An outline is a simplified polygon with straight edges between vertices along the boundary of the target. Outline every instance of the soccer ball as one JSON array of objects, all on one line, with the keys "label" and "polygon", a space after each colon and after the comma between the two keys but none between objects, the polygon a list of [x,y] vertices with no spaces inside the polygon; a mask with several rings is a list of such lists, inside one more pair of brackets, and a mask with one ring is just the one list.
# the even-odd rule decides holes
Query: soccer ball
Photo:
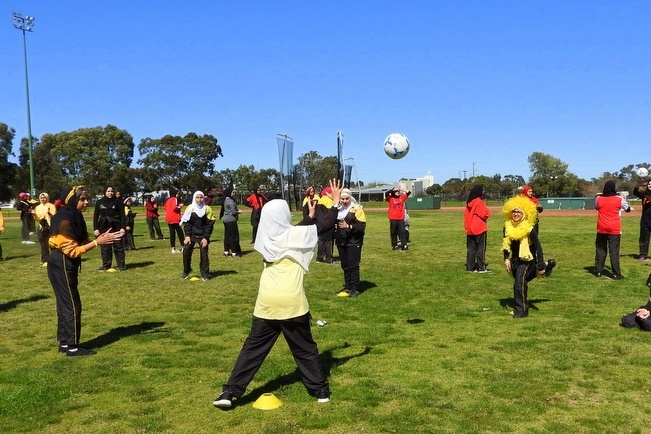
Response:
[{"label": "soccer ball", "polygon": [[409,151],[410,146],[408,138],[404,135],[399,133],[393,133],[388,136],[385,140],[384,145],[384,150],[387,155],[388,156],[393,159],[400,159],[407,155]]},{"label": "soccer ball", "polygon": [[640,178],[647,177],[649,174],[649,172],[647,168],[643,167],[638,167],[636,171],[636,173]]}]

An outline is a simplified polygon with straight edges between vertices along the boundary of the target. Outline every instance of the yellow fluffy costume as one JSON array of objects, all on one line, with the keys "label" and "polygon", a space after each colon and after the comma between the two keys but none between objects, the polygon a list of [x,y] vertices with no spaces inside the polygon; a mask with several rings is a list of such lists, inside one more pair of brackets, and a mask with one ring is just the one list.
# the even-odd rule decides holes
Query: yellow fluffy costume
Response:
[{"label": "yellow fluffy costume", "polygon": [[[528,262],[534,259],[530,250],[528,240],[528,236],[537,221],[537,214],[536,205],[527,197],[519,195],[508,200],[504,205],[502,212],[505,218],[504,233],[505,235],[502,244],[502,250],[511,253],[511,241],[520,241],[519,258]],[[513,223],[511,212],[515,209],[520,209],[523,213],[523,219],[517,224]]]}]

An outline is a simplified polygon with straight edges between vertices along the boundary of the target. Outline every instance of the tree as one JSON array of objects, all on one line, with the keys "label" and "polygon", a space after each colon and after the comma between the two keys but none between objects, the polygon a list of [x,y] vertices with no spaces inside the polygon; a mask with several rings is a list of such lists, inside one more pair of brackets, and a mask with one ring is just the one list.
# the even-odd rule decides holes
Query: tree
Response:
[{"label": "tree", "polygon": [[144,176],[148,183],[169,186],[173,185],[190,190],[202,190],[208,187],[215,172],[215,161],[218,157],[223,156],[222,151],[217,139],[211,135],[198,136],[195,132],[190,132],[185,137],[166,135],[159,139],[144,138],[137,146],[142,157],[138,162],[146,168]]},{"label": "tree", "polygon": [[213,178],[213,185],[224,187],[228,186],[232,182],[235,187],[243,194],[253,192],[258,186],[262,186],[266,190],[274,191],[279,188],[280,176],[280,172],[274,169],[263,169],[257,172],[253,165],[246,166],[241,164],[237,169],[233,170],[228,169],[218,172]]},{"label": "tree", "polygon": [[425,193],[428,195],[433,196],[440,195],[442,192],[442,186],[439,184],[434,184],[426,188]]},{"label": "tree", "polygon": [[533,174],[529,182],[541,196],[546,195],[547,197],[572,196],[579,194],[579,185],[577,176],[568,171],[568,165],[557,158],[550,155],[539,152],[534,152],[528,158],[530,169]]},{"label": "tree", "polygon": [[300,156],[299,156],[295,171],[296,181],[301,187],[314,186],[315,188],[327,185],[328,180],[337,176],[338,161],[336,156],[321,157],[316,151],[310,151]]},{"label": "tree", "polygon": [[[50,190],[76,184],[85,184],[89,192],[96,195],[102,194],[107,185],[113,185],[117,188],[136,186],[129,169],[132,163],[134,147],[133,138],[126,130],[122,130],[110,124],[105,127],[84,128],[71,132],[65,132],[43,135],[47,143],[37,142],[33,153],[34,167],[38,169],[35,174],[35,183],[42,190]],[[22,159],[24,154],[21,148],[21,166],[26,167]]]},{"label": "tree", "polygon": [[7,160],[10,155],[14,155],[12,151],[13,144],[13,140],[15,136],[15,130],[4,123],[0,122],[0,201],[8,201],[13,197],[15,197],[15,192],[11,192],[14,185],[18,167],[15,163],[11,163]]}]

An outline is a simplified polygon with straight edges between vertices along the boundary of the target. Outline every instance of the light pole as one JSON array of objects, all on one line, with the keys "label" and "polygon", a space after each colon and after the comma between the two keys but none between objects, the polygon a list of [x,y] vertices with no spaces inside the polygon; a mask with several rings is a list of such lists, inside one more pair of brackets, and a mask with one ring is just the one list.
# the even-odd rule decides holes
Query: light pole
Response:
[{"label": "light pole", "polygon": [[27,59],[26,36],[26,32],[32,32],[34,24],[35,18],[31,16],[27,16],[23,17],[21,14],[14,12],[13,15],[14,27],[17,29],[22,31],[23,35],[24,57],[26,92],[27,118],[28,134],[28,152],[29,162],[30,184],[30,194],[34,197],[36,193],[34,186],[34,175],[32,153],[33,142],[32,141],[30,103]]}]

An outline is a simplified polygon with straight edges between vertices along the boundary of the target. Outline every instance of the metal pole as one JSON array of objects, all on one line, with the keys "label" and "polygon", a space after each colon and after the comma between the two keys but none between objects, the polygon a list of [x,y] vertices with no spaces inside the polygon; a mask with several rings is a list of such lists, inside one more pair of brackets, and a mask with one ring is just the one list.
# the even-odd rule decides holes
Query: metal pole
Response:
[{"label": "metal pole", "polygon": [[27,117],[28,137],[28,151],[29,163],[30,185],[30,193],[34,198],[36,194],[34,182],[34,173],[32,151],[33,153],[33,144],[31,128],[31,120],[30,99],[28,73],[27,51],[26,42],[26,31],[32,32],[34,21],[34,17],[28,16],[24,17],[18,13],[13,13],[14,21],[14,27],[22,31],[23,36],[24,56],[24,68],[25,72],[26,94]]}]

